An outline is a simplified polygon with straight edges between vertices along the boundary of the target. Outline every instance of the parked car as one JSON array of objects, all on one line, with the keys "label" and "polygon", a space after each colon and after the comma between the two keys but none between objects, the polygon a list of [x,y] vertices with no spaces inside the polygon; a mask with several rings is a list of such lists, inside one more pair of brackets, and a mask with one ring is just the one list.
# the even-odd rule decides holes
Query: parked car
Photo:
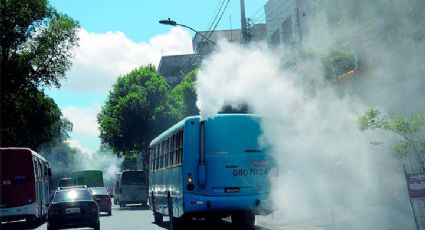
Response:
[{"label": "parked car", "polygon": [[89,189],[94,199],[97,203],[101,212],[107,212],[109,216],[110,215],[112,214],[111,211],[111,207],[112,203],[111,199],[111,195],[106,187],[91,187]]},{"label": "parked car", "polygon": [[98,205],[87,188],[73,188],[69,189],[64,189],[55,191],[51,204],[49,206],[48,210],[47,229],[50,230],[62,228],[67,228],[90,227],[96,230],[100,229],[99,209]]}]

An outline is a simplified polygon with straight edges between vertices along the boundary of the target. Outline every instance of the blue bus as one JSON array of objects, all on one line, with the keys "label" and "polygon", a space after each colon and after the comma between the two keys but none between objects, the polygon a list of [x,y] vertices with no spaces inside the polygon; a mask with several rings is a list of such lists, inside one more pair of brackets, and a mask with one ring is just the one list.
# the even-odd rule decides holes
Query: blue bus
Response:
[{"label": "blue bus", "polygon": [[172,228],[194,218],[216,220],[226,217],[231,216],[232,223],[245,229],[253,228],[256,214],[268,215],[273,211],[270,199],[270,184],[269,175],[273,165],[273,161],[266,148],[258,143],[261,132],[259,117],[251,114],[219,114],[207,120],[201,120],[200,116],[187,117],[158,136],[150,143],[149,186],[149,205],[154,215],[155,222],[159,224],[163,221],[163,216],[170,216],[170,224]]}]

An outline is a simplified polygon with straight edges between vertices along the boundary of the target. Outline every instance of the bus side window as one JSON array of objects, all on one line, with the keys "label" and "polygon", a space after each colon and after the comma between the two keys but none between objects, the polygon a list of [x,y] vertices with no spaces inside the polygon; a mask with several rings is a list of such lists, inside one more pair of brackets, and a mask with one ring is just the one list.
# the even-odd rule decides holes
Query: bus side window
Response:
[{"label": "bus side window", "polygon": [[179,156],[180,154],[180,148],[181,144],[180,142],[181,134],[182,133],[178,132],[177,137],[177,143],[176,158],[176,164],[180,164]]},{"label": "bus side window", "polygon": [[158,158],[159,154],[158,156],[159,150],[159,144],[156,144],[155,159],[155,170],[158,170],[159,161]]},{"label": "bus side window", "polygon": [[170,136],[169,147],[168,156],[169,162],[169,166],[172,166],[172,152],[173,146],[172,148],[173,144],[173,136]]},{"label": "bus side window", "polygon": [[172,135],[171,137],[170,152],[169,156],[170,158],[170,165],[174,165],[174,160],[175,144],[175,135]]},{"label": "bus side window", "polygon": [[183,132],[181,131],[179,131],[178,140],[178,148],[176,156],[177,154],[177,162],[175,163],[180,164],[182,163],[182,154],[183,138]]},{"label": "bus side window", "polygon": [[164,155],[164,142],[161,142],[160,155],[160,163],[159,168],[162,169],[163,167],[163,162],[164,158],[163,153]]},{"label": "bus side window", "polygon": [[38,162],[39,166],[39,175],[41,181],[43,178],[44,171],[42,163],[40,161]]},{"label": "bus side window", "polygon": [[169,148],[169,138],[167,138],[165,142],[165,146],[164,159],[164,168],[168,167],[168,163],[169,157],[168,158]]},{"label": "bus side window", "polygon": [[155,151],[155,144],[149,151],[149,171],[152,172],[153,170],[153,154]]},{"label": "bus side window", "polygon": [[38,180],[39,171],[38,166],[37,160],[35,158],[33,159],[34,171],[36,180]]},{"label": "bus side window", "polygon": [[48,180],[48,166],[46,165],[44,165],[44,177],[47,182]]}]

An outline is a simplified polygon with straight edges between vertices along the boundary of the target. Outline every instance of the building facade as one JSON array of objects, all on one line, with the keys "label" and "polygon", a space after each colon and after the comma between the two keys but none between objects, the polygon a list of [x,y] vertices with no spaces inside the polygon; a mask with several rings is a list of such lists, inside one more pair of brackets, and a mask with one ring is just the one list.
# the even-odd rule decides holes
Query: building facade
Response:
[{"label": "building facade", "polygon": [[[180,82],[184,76],[186,74],[200,65],[204,56],[208,55],[213,51],[215,46],[222,38],[230,42],[242,43],[241,29],[234,29],[232,30],[203,31],[197,32],[193,38],[192,43],[194,54],[175,55],[163,56],[161,59],[157,69],[158,73],[165,77],[168,84],[174,86]],[[266,24],[255,24],[248,27],[248,36],[250,41],[259,41],[266,40]],[[203,37],[207,37],[210,41],[207,40]]]}]

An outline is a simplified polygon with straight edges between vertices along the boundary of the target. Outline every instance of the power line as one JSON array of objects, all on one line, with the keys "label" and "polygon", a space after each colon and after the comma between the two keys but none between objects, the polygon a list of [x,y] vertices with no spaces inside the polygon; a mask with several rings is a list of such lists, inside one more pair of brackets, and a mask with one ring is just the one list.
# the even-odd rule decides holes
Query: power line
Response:
[{"label": "power line", "polygon": [[[210,29],[212,28],[210,25],[209,31],[207,36],[206,36],[208,40],[209,40],[213,33],[216,29],[224,14],[227,8],[230,1],[231,0],[227,0],[226,3],[225,0],[221,3],[220,10],[222,9],[221,13],[218,11],[213,21],[215,21],[215,24],[212,30]],[[190,59],[181,67],[180,72],[184,75],[186,71],[186,68],[191,68],[193,64],[197,61],[198,57],[202,55],[200,54],[205,47],[206,46],[202,46],[201,48],[192,60]],[[207,39],[201,38],[201,43],[205,41]],[[219,16],[217,20],[217,18],[218,14]],[[224,5],[224,9],[223,7]],[[189,63],[190,61],[190,65]]]},{"label": "power line", "polygon": [[264,6],[263,6],[259,8],[255,13],[250,16],[250,18],[252,18],[258,14],[263,8],[264,10]]}]

